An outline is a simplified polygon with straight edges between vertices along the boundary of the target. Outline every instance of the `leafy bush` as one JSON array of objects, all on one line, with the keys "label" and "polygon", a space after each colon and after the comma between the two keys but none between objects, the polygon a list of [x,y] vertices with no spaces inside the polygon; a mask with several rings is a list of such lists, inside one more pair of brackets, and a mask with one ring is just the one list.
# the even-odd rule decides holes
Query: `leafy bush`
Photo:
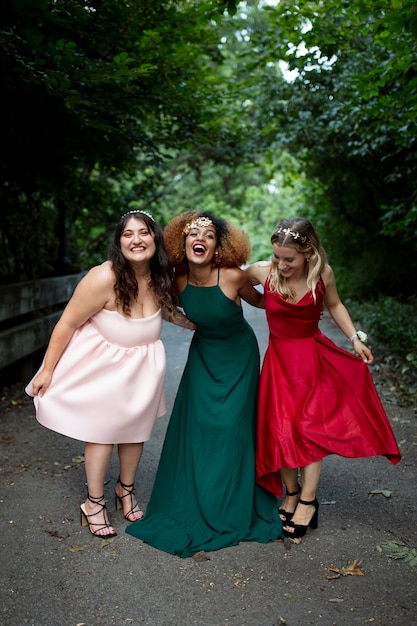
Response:
[{"label": "leafy bush", "polygon": [[[392,351],[405,357],[414,350],[417,350],[417,327],[415,322],[417,315],[417,299],[403,303],[391,297],[383,297],[376,301],[358,304],[353,303],[349,304],[349,309],[354,318],[359,316],[367,330],[377,342],[391,348]],[[417,353],[416,355],[416,366],[417,364]]]},{"label": "leafy bush", "polygon": [[393,375],[399,379],[399,387],[409,396],[414,396],[417,392],[417,298],[406,302],[401,302],[391,297],[381,297],[377,301],[364,303],[349,302],[347,306],[356,326],[363,329],[368,333],[371,347],[378,345],[383,346],[388,355],[384,360],[389,364]]}]

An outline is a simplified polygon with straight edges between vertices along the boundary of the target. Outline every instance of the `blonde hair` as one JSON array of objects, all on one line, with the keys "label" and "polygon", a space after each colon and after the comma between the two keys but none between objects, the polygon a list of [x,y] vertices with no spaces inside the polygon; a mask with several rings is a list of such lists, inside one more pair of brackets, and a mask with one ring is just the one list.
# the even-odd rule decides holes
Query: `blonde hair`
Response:
[{"label": "blonde hair", "polygon": [[169,222],[164,231],[164,239],[170,265],[173,270],[180,273],[185,273],[189,270],[185,254],[185,239],[188,233],[189,225],[198,218],[206,218],[210,220],[216,231],[218,252],[213,261],[216,266],[221,267],[235,267],[245,264],[249,259],[251,250],[249,237],[244,231],[222,218],[217,217],[208,212],[202,211],[188,211],[182,213]]},{"label": "blonde hair", "polygon": [[[318,235],[310,221],[305,218],[297,217],[288,218],[279,223],[271,237],[271,243],[280,246],[293,247],[300,253],[312,252],[308,262],[307,287],[311,290],[313,297],[315,303],[316,301],[316,289],[318,282],[327,262],[327,257],[325,251],[321,245]],[[288,300],[294,300],[294,295],[290,287],[286,278],[281,275],[278,269],[278,265],[273,259],[270,277],[270,285],[271,291],[278,293]]]}]

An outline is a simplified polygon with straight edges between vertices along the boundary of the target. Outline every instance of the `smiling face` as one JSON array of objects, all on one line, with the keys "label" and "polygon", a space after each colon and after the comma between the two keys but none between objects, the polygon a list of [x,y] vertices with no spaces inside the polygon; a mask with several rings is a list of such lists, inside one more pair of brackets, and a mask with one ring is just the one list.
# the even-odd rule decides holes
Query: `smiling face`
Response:
[{"label": "smiling face", "polygon": [[299,279],[307,274],[306,259],[310,256],[310,252],[298,252],[293,246],[280,246],[274,242],[273,247],[273,263],[276,265],[281,276],[288,279],[290,278]]},{"label": "smiling face", "polygon": [[131,263],[137,263],[150,262],[156,251],[155,239],[154,235],[149,229],[144,221],[135,217],[132,217],[127,220],[123,231],[120,238],[120,245],[123,256]]},{"label": "smiling face", "polygon": [[199,264],[203,265],[212,261],[217,247],[217,237],[216,228],[212,225],[207,226],[192,227],[185,238],[185,251],[188,262]]}]

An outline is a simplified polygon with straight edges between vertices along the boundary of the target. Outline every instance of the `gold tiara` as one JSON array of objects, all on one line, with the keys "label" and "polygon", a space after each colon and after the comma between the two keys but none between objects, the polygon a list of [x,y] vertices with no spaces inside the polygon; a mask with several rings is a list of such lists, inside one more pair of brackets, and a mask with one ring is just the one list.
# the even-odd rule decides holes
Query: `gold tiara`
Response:
[{"label": "gold tiara", "polygon": [[207,217],[203,216],[200,216],[190,222],[184,227],[183,232],[184,234],[188,234],[191,229],[202,227],[208,227],[213,225],[213,223],[211,219]]},{"label": "gold tiara", "polygon": [[275,234],[283,233],[286,235],[290,235],[296,240],[300,240],[301,243],[308,243],[309,241],[307,237],[305,236],[299,235],[301,234],[297,231],[293,231],[292,232],[290,228],[285,228],[279,227],[275,232]]}]

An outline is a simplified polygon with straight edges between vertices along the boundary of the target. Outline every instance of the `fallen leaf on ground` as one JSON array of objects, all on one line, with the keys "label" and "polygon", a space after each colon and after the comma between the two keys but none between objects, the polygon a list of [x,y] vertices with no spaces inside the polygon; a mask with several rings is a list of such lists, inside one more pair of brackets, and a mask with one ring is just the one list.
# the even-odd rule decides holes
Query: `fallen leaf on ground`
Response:
[{"label": "fallen leaf on ground", "polygon": [[73,464],[79,464],[84,462],[84,460],[85,460],[83,455],[78,455],[80,456],[76,456],[71,459]]},{"label": "fallen leaf on ground", "polygon": [[202,551],[198,552],[192,556],[193,560],[198,562],[210,560],[210,558],[205,551]]},{"label": "fallen leaf on ground", "polygon": [[411,548],[405,544],[395,540],[391,540],[384,544],[378,545],[377,544],[377,548],[381,553],[382,551],[386,552],[388,557],[394,559],[402,559],[408,564],[413,567],[417,565],[417,548]]},{"label": "fallen leaf on ground", "polygon": [[56,537],[60,539],[64,539],[64,536],[57,530],[52,530],[50,531],[45,531],[49,534],[54,537]]},{"label": "fallen leaf on ground", "polygon": [[239,572],[234,575],[234,583],[233,583],[235,587],[245,587],[249,581],[249,578],[244,579],[242,573]]},{"label": "fallen leaf on ground", "polygon": [[70,546],[69,551],[73,552],[77,552],[84,551],[84,547],[80,546]]},{"label": "fallen leaf on ground", "polygon": [[350,575],[353,576],[364,576],[359,560],[355,560],[346,567],[338,568],[327,567],[328,571],[333,572],[337,574],[336,576],[328,577],[332,579]]},{"label": "fallen leaf on ground", "polygon": [[298,545],[302,543],[302,539],[300,538],[294,538],[286,537],[284,541],[284,546],[286,550],[290,550],[292,546],[292,544]]},{"label": "fallen leaf on ground", "polygon": [[390,498],[392,494],[392,492],[388,490],[375,490],[368,492],[368,494],[369,496],[374,495],[382,495],[386,498]]}]

